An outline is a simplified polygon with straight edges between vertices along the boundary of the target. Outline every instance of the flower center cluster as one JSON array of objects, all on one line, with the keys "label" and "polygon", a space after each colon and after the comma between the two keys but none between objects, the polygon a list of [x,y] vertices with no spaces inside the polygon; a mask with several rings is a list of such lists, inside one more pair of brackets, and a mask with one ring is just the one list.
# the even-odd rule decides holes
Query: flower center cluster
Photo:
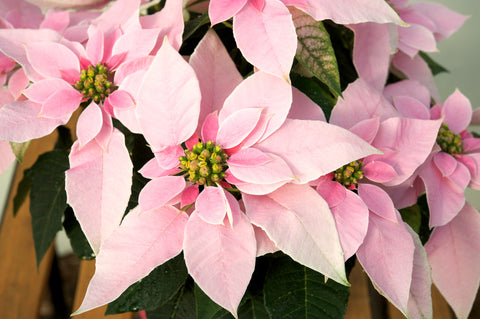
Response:
[{"label": "flower center cluster", "polygon": [[179,166],[186,180],[199,185],[213,186],[225,178],[225,172],[227,168],[227,156],[220,146],[215,145],[214,143],[209,141],[210,142],[204,143],[200,142],[193,146],[192,150],[185,149],[185,156],[179,157],[180,166]]},{"label": "flower center cluster", "polygon": [[449,129],[448,124],[443,123],[439,130],[436,141],[443,151],[452,155],[457,154],[463,153],[464,150],[463,145],[463,141],[460,135],[455,133]]},{"label": "flower center cluster", "polygon": [[340,183],[348,188],[355,188],[357,183],[364,177],[364,171],[362,170],[363,164],[361,161],[354,161],[338,169],[334,173],[334,180]]},{"label": "flower center cluster", "polygon": [[88,100],[91,99],[97,103],[101,103],[107,98],[109,94],[115,90],[113,83],[109,80],[112,78],[112,74],[104,64],[99,63],[95,66],[91,65],[86,69],[82,70],[80,74],[80,80],[75,83],[74,87],[82,94],[84,99]]}]

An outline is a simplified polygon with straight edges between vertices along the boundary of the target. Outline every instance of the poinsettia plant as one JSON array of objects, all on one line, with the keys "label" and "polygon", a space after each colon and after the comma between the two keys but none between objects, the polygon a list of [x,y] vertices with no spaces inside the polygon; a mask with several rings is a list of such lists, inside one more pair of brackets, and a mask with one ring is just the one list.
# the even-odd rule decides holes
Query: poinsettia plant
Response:
[{"label": "poinsettia plant", "polygon": [[[426,55],[461,26],[466,18],[437,3],[410,3],[406,0],[316,1],[312,0],[108,1],[27,1],[8,1],[0,3],[0,103],[0,170],[16,157],[21,159],[30,140],[58,131],[56,149],[42,155],[25,173],[14,200],[17,208],[30,192],[32,221],[38,264],[61,227],[67,231],[74,251],[80,258],[95,259],[96,269],[81,306],[74,315],[108,304],[107,314],[144,310],[148,318],[178,317],[293,318],[341,318],[345,314],[349,291],[348,275],[355,261],[362,266],[377,290],[408,318],[432,318],[431,285],[435,284],[460,319],[468,316],[480,283],[480,215],[464,198],[465,188],[480,189],[480,140],[466,130],[474,115],[469,100],[458,90],[441,102],[432,78],[442,68]],[[64,126],[70,121],[75,131]]]}]

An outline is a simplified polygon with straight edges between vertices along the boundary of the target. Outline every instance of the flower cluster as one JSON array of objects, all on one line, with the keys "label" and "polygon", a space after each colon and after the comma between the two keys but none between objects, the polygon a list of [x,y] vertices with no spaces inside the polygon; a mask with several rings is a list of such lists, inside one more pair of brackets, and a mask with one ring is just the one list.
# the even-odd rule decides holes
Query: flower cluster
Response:
[{"label": "flower cluster", "polygon": [[[235,317],[254,273],[257,257],[279,251],[339,284],[348,285],[345,262],[355,255],[376,288],[408,318],[432,318],[430,288],[433,281],[460,318],[468,316],[480,281],[480,214],[465,201],[465,188],[480,189],[480,140],[467,131],[473,115],[469,100],[458,91],[440,103],[430,69],[419,53],[436,50],[436,41],[446,38],[462,25],[465,17],[435,3],[408,4],[408,0],[319,0],[211,0],[207,2],[173,0],[148,2],[139,0],[95,1],[64,1],[61,9],[51,0],[38,1],[43,9],[24,1],[8,1],[0,6],[0,83],[5,87],[0,90],[0,170],[14,158],[10,146],[47,135],[70,120],[76,120],[76,140],[69,148],[69,169],[65,171],[66,204],[70,205],[96,258],[96,270],[78,314],[115,301],[129,287],[182,252],[189,275],[205,294]],[[354,68],[351,77],[339,73],[338,65],[349,62]],[[412,221],[417,208],[428,225]],[[352,54],[352,61],[344,61],[350,54],[334,54],[342,49]],[[335,47],[334,38],[345,44]]]}]

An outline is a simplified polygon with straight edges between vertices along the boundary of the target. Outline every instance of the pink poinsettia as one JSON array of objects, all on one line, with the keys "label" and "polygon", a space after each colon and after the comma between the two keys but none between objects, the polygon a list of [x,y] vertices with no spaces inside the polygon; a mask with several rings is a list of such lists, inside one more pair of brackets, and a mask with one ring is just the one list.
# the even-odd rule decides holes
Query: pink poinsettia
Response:
[{"label": "pink poinsettia", "polygon": [[[1,49],[20,64],[32,84],[21,92],[26,98],[5,104],[0,110],[1,123],[0,134],[7,141],[22,142],[49,134],[56,127],[66,123],[74,111],[84,102],[91,101],[79,118],[77,125],[77,133],[78,139],[70,156],[70,169],[67,173],[66,186],[68,201],[73,208],[85,234],[96,254],[104,237],[99,235],[98,224],[101,224],[101,231],[104,235],[110,233],[120,222],[128,202],[130,191],[132,168],[122,135],[114,130],[111,117],[114,106],[123,106],[130,101],[128,93],[116,89],[117,84],[112,72],[116,70],[121,63],[125,63],[148,54],[155,44],[158,30],[142,30],[138,20],[138,4],[133,1],[119,2],[103,14],[104,18],[114,13],[118,18],[117,23],[100,21],[88,29],[89,38],[85,48],[79,43],[63,39],[61,34],[49,29],[12,29],[3,33],[0,42]],[[146,43],[140,47],[130,40],[137,37]],[[112,180],[122,181],[119,185],[110,183]]]},{"label": "pink poinsettia", "polygon": [[[24,1],[12,1],[3,1],[0,4],[0,29],[27,28],[37,28],[43,19],[43,15],[40,9],[31,4],[27,3]],[[3,86],[6,82],[8,73],[16,67],[15,61],[0,51],[0,85]]]},{"label": "pink poinsettia", "polygon": [[[22,69],[17,69],[19,70],[12,71],[8,73],[8,81],[5,88],[0,88],[0,109],[6,104],[17,100],[22,98],[21,91],[27,86],[29,82]],[[11,145],[9,141],[0,141],[0,174],[4,172],[10,165],[15,159],[15,155],[12,149]]]},{"label": "pink poinsettia", "polygon": [[[135,109],[136,103],[133,97],[132,83],[137,80],[137,73],[142,73],[153,58],[147,54],[154,50],[160,32],[177,35],[170,30],[141,29],[138,17],[138,3],[130,7],[134,12],[133,16],[128,16],[123,7],[114,6],[104,14],[108,17],[122,14],[126,22],[123,28],[127,30],[123,35],[119,28],[106,21],[99,21],[98,27],[93,26],[89,28],[90,39],[86,44],[87,59],[81,59],[82,63],[89,64],[87,69],[82,70],[81,77],[85,77],[75,84],[75,88],[91,95],[89,86],[93,83],[95,87],[91,102],[81,114],[77,123],[77,141],[70,155],[70,168],[66,174],[66,186],[68,202],[73,208],[85,234],[95,253],[99,252],[104,241],[120,223],[124,214],[130,195],[132,167],[123,137],[112,125],[112,117],[117,117],[129,128],[133,131],[137,130]],[[97,86],[104,90],[107,96],[103,97]]]},{"label": "pink poinsettia", "polygon": [[[81,226],[95,253],[99,251],[103,238],[119,225],[129,198],[132,169],[127,149],[112,125],[112,117],[118,117],[116,113],[122,113],[121,119],[126,118],[126,124],[130,129],[135,123],[135,102],[128,83],[132,83],[137,72],[141,72],[152,58],[148,55],[155,51],[159,39],[163,40],[163,35],[168,34],[178,41],[178,34],[184,30],[178,27],[183,21],[168,20],[175,26],[165,25],[161,30],[156,17],[150,23],[151,29],[142,28],[139,16],[139,0],[118,1],[88,27],[88,40],[83,44],[64,39],[61,34],[52,30],[11,29],[0,36],[0,48],[22,66],[27,76],[33,83],[22,92],[27,99],[7,103],[0,110],[1,123],[0,134],[5,140],[21,142],[46,135],[58,126],[66,123],[72,114],[82,102],[90,102],[80,115],[77,125],[77,140],[74,151],[70,155],[70,169],[67,173],[67,190],[68,202],[74,209]],[[118,186],[110,183],[114,175],[125,181]],[[170,0],[167,7],[170,11],[178,8]],[[91,200],[85,200],[85,188],[93,191],[87,193]],[[62,16],[54,15],[49,21],[58,21]],[[98,223],[102,225],[99,232]]]},{"label": "pink poinsettia", "polygon": [[367,1],[356,1],[354,5],[345,1],[280,0],[243,0],[237,1],[211,0],[209,4],[209,14],[212,25],[233,18],[233,31],[238,46],[242,53],[249,62],[264,71],[288,80],[290,70],[297,47],[297,38],[291,15],[287,6],[294,6],[306,12],[317,20],[331,19],[338,23],[357,23],[369,21],[380,23],[386,23],[391,22],[400,24],[401,20],[391,8],[383,0]]},{"label": "pink poinsettia", "polygon": [[0,141],[0,153],[2,154],[0,157],[0,174],[2,174],[15,160],[15,156],[12,151],[10,143],[7,141]]},{"label": "pink poinsettia", "polygon": [[[436,43],[448,37],[462,25],[467,17],[454,12],[440,4],[428,2],[418,2],[411,4],[403,0],[389,1],[399,15],[408,25],[392,27],[375,23],[368,23],[350,26],[355,33],[354,62],[359,75],[381,90],[385,83],[389,71],[390,61],[394,67],[393,71],[402,76],[419,81],[428,88],[435,99],[439,97],[438,91],[433,80],[433,76],[426,62],[418,55],[418,51],[433,52],[437,50]],[[393,60],[389,56],[394,53]]]},{"label": "pink poinsettia", "polygon": [[96,9],[104,7],[110,0],[64,0],[60,2],[51,0],[26,0],[29,2],[39,7],[43,10],[46,10],[54,8],[57,9],[68,9],[85,10],[94,8]]},{"label": "pink poinsettia", "polygon": [[[5,131],[1,138],[14,141],[36,138],[47,134],[59,124],[64,124],[81,102],[92,101],[80,118],[77,135],[83,145],[93,138],[97,138],[99,142],[105,144],[111,131],[111,116],[117,117],[117,113],[126,113],[127,120],[136,116],[131,112],[122,112],[135,106],[128,89],[119,88],[125,82],[132,82],[128,76],[139,71],[148,59],[148,55],[157,51],[165,35],[171,36],[177,48],[179,47],[178,39],[183,31],[183,21],[181,17],[181,7],[174,2],[168,1],[162,16],[158,14],[146,21],[139,19],[139,0],[117,1],[90,25],[85,33],[88,37],[84,47],[78,43],[65,40],[61,34],[47,29],[35,30],[13,29],[0,33],[0,50],[20,64],[33,84],[24,93],[28,98],[22,110],[14,105],[6,105],[3,116],[10,117],[11,121],[3,122],[0,131]],[[26,115],[29,119],[36,118],[27,128],[21,126],[22,120]],[[158,19],[166,15],[173,15],[165,24],[159,24]],[[50,25],[64,17],[53,14]],[[148,29],[142,28],[141,23],[147,24]],[[22,134],[25,130],[32,134]]]},{"label": "pink poinsettia", "polygon": [[[2,174],[10,165],[15,160],[15,156],[13,152],[9,141],[0,141],[0,174]],[[0,108],[5,104],[13,100],[14,98],[10,91],[6,88],[0,88]]]},{"label": "pink poinsettia", "polygon": [[458,90],[448,97],[443,104],[438,104],[430,109],[430,98],[428,90],[415,81],[403,81],[386,87],[385,93],[394,103],[397,108],[406,116],[413,118],[434,119],[441,119],[443,123],[438,133],[437,142],[428,159],[418,171],[418,175],[422,182],[420,186],[418,180],[412,179],[400,187],[388,191],[393,194],[397,191],[402,194],[405,199],[399,199],[396,205],[401,208],[412,205],[419,194],[426,192],[430,213],[430,227],[445,225],[456,216],[465,203],[465,197],[464,192],[467,186],[476,189],[480,189],[478,165],[480,141],[466,130],[472,119],[472,108],[468,99]]},{"label": "pink poinsettia", "polygon": [[[153,179],[141,190],[138,208],[112,234],[103,244],[97,259],[97,269],[79,313],[112,301],[129,286],[146,275],[157,266],[183,251],[188,270],[198,285],[217,303],[235,315],[254,269],[255,257],[267,246],[272,247],[270,241],[298,261],[326,274],[329,278],[346,283],[342,254],[333,219],[324,200],[312,189],[304,183],[354,159],[377,151],[345,130],[321,122],[287,119],[292,99],[292,89],[284,80],[260,71],[244,80],[229,94],[221,91],[232,89],[224,85],[221,67],[230,68],[230,72],[237,72],[216,35],[211,32],[199,45],[191,60],[208,63],[206,68],[194,70],[167,42],[162,46],[145,73],[138,90],[137,107],[138,122],[155,156],[142,170],[143,175]],[[209,72],[220,77],[205,86],[199,87],[195,72]],[[198,122],[201,112],[201,98],[211,102],[220,108],[204,116],[202,124]],[[106,271],[112,263],[116,264],[118,279],[115,285]],[[267,203],[279,214],[266,214],[260,203]],[[116,243],[122,238],[139,238],[120,248]],[[244,210],[232,193],[243,195]],[[148,222],[156,231],[147,231],[143,224]],[[335,151],[332,142],[345,151]],[[290,230],[289,239],[284,238],[286,228]],[[153,227],[152,216],[159,216]],[[257,248],[257,237],[261,242],[262,248]],[[137,254],[126,259],[125,255]],[[195,134],[200,126],[200,135]],[[307,229],[300,225],[310,225]]]},{"label": "pink poinsettia", "polygon": [[340,173],[336,172],[323,177],[316,182],[316,190],[326,200],[335,219],[345,259],[355,255],[379,292],[383,295],[408,317],[423,318],[415,313],[431,313],[431,300],[425,292],[430,290],[431,283],[428,264],[425,251],[418,237],[402,220],[387,193],[377,186],[366,183],[362,183],[358,175],[357,178],[359,182],[356,193],[340,184],[335,178]]},{"label": "pink poinsettia", "polygon": [[427,89],[415,81],[408,80],[387,86],[384,93],[404,115],[414,118],[440,118],[444,122],[438,133],[437,143],[427,161],[420,167],[412,178],[398,187],[385,188],[395,201],[396,206],[403,207],[413,205],[420,194],[426,192],[430,215],[430,226],[435,228],[426,246],[429,262],[432,268],[432,276],[433,282],[445,297],[459,318],[466,318],[471,309],[475,293],[478,289],[480,275],[475,259],[479,248],[474,239],[479,220],[478,212],[466,202],[464,192],[467,185],[478,190],[477,154],[479,142],[466,129],[472,117],[471,104],[457,89],[444,103],[430,108],[430,95]]},{"label": "pink poinsettia", "polygon": [[23,0],[5,0],[0,3],[0,23],[3,28],[37,28],[40,24],[44,17],[40,9],[36,6]]},{"label": "pink poinsettia", "polygon": [[476,294],[480,285],[480,268],[478,267],[480,260],[480,233],[478,230],[480,227],[480,214],[477,210],[467,203],[453,219],[448,224],[441,226],[435,228],[425,246],[428,255],[428,259],[432,269],[432,276],[433,282],[451,306],[458,318],[468,318],[474,302]]},{"label": "pink poinsettia", "polygon": [[[88,38],[87,31],[89,23],[96,18],[101,15],[101,11],[92,11],[84,12],[49,10],[43,14],[40,8],[24,0],[15,1],[7,0],[0,3],[0,28],[11,29],[19,28],[38,29],[50,29],[58,32],[67,39],[73,41],[83,42]],[[8,64],[12,68],[16,65],[15,61],[7,57],[2,53],[0,53],[0,77],[5,68]],[[8,59],[9,63],[7,64],[5,59]]]},{"label": "pink poinsettia", "polygon": [[[96,88],[90,89],[81,87],[87,77],[92,88],[94,84],[91,73],[87,75],[88,64],[96,63],[91,67],[96,68],[99,62],[106,62],[113,54],[121,58],[125,58],[125,49],[118,45],[121,52],[117,52],[112,48],[113,42],[106,47],[107,53],[105,58],[103,52],[103,38],[102,30],[98,27],[92,26],[90,33],[91,38],[87,44],[87,50],[75,42],[61,41],[61,35],[53,31],[45,29],[39,30],[23,30],[15,29],[2,33],[0,48],[3,52],[16,60],[24,69],[27,76],[33,83],[24,93],[28,99],[22,103],[27,106],[22,108],[9,104],[5,105],[2,110],[2,117],[12,119],[8,121],[4,121],[1,130],[5,139],[20,142],[45,135],[58,125],[66,123],[69,117],[82,101],[92,98],[97,101],[106,97],[94,97]],[[37,121],[29,122],[31,135],[24,134],[23,126],[19,126],[20,120],[26,116],[25,112],[32,112],[26,117],[38,119]],[[109,82],[105,73],[105,79],[99,85],[104,92],[108,89],[103,87]],[[81,71],[82,67],[85,79],[81,80]],[[113,66],[117,66],[120,61],[115,61]],[[103,74],[108,66],[103,65]],[[50,126],[43,124],[47,122],[52,124]]]},{"label": "pink poinsettia", "polygon": [[437,50],[436,43],[451,36],[455,31],[459,29],[467,18],[467,16],[462,15],[451,10],[439,3],[425,2],[407,3],[410,1],[400,0],[391,0],[390,2],[404,22],[410,26],[397,28],[398,36],[398,49],[412,58],[420,51],[429,52],[433,52]]},{"label": "pink poinsettia", "polygon": [[[375,89],[360,78],[343,92],[344,100],[339,100],[332,113],[329,121],[348,128],[385,153],[380,155],[372,155],[353,162],[319,179],[313,183],[319,193],[327,200],[337,225],[345,259],[356,253],[360,262],[369,276],[381,293],[385,296],[406,315],[418,312],[428,312],[431,307],[431,299],[416,302],[416,291],[429,289],[426,256],[417,236],[410,231],[405,225],[387,193],[376,185],[399,185],[409,178],[428,156],[434,144],[440,121],[410,119],[401,117],[400,113]],[[357,193],[350,191],[358,188]],[[383,248],[378,249],[379,242]]]}]

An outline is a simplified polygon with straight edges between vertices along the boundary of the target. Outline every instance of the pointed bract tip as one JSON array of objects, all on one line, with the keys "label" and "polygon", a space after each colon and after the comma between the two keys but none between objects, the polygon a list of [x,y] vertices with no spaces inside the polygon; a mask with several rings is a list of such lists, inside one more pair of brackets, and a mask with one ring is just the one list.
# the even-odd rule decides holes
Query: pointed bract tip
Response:
[{"label": "pointed bract tip", "polygon": [[81,314],[85,312],[86,311],[82,309],[81,306],[77,309],[77,310],[70,315],[70,317],[71,317]]},{"label": "pointed bract tip", "polygon": [[165,35],[162,43],[162,47],[165,43],[168,43],[170,46],[169,40],[168,42],[168,37],[169,36]]}]

